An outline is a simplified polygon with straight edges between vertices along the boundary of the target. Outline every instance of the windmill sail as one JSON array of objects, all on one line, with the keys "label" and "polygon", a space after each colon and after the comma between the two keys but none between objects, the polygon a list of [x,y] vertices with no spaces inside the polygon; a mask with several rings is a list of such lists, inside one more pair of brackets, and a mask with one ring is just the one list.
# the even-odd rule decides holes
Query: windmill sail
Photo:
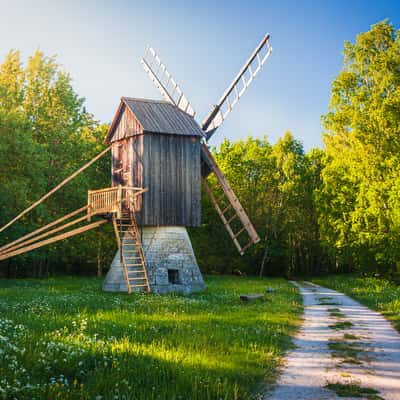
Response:
[{"label": "windmill sail", "polygon": [[180,109],[194,118],[195,112],[190,103],[179,86],[160,59],[154,49],[149,46],[141,60],[142,66],[161,93],[165,99],[175,105]]},{"label": "windmill sail", "polygon": [[270,35],[266,34],[249,58],[233,81],[224,93],[218,102],[204,120],[202,124],[202,128],[207,134],[207,141],[213,135],[215,131],[223,122],[227,117],[261,69],[261,68],[272,52],[272,48],[269,41]]},{"label": "windmill sail", "polygon": [[202,176],[202,183],[224,225],[235,245],[241,255],[253,244],[258,243],[260,239],[248,216],[228,182],[224,175],[217,165],[215,160],[205,144],[202,144],[202,150],[203,160],[206,160],[207,168],[214,173],[222,190],[222,196],[217,199],[207,182],[206,177]]}]

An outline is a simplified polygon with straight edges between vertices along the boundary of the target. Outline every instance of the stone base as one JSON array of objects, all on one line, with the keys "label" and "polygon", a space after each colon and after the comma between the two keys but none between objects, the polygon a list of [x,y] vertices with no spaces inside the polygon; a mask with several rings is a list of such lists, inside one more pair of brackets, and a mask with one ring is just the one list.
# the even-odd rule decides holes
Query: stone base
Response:
[{"label": "stone base", "polygon": [[[156,293],[181,292],[186,294],[205,289],[205,284],[198,266],[188,234],[185,227],[172,227],[146,227],[142,228],[142,240],[143,248],[146,260],[146,269],[150,285],[152,292]],[[120,260],[119,252],[117,252],[103,284],[103,290],[108,291],[117,291],[126,292],[127,288],[125,283],[122,266]]]}]

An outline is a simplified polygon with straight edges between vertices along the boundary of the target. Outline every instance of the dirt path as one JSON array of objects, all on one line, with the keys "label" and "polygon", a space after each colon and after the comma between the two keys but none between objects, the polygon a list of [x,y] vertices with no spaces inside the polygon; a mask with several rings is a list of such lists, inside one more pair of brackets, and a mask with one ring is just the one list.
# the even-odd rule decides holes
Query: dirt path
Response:
[{"label": "dirt path", "polygon": [[[297,284],[302,294],[305,308],[303,325],[294,342],[296,348],[288,354],[285,368],[274,390],[264,396],[264,400],[298,400],[353,399],[355,393],[359,394],[357,398],[371,399],[400,400],[400,336],[389,323],[379,313],[372,311],[346,296],[338,292],[309,283]],[[331,383],[330,390],[324,386]],[[337,396],[340,390],[343,397]]]}]

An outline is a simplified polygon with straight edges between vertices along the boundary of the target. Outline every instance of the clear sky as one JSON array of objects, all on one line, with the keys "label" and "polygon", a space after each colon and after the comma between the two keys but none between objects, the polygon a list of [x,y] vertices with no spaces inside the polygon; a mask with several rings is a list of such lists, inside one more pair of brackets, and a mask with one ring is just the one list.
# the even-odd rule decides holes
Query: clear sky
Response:
[{"label": "clear sky", "polygon": [[86,99],[86,107],[99,121],[108,122],[112,119],[121,96],[160,98],[158,92],[142,69],[139,60],[147,44],[151,44],[157,51],[193,105],[200,120],[205,116],[236,74],[265,32],[270,32],[274,52],[243,98],[212,140],[216,145],[225,137],[232,139],[266,135],[272,143],[287,130],[291,130],[295,136],[303,142],[306,149],[321,145],[321,115],[326,112],[329,100],[331,82],[341,68],[344,40],[354,40],[357,33],[368,30],[371,24],[388,17],[397,29],[400,24],[400,1],[335,0],[223,1],[204,1],[192,2],[187,0],[147,1],[38,0],[32,1],[0,0],[0,58],[13,48],[20,49],[24,60],[38,48],[49,55],[57,54],[59,61],[72,76],[75,89]]}]

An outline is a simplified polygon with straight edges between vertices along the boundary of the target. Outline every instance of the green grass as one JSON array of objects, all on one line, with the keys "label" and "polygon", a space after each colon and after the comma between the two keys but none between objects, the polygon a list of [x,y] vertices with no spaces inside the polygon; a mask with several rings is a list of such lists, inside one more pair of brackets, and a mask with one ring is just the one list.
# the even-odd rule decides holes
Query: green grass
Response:
[{"label": "green grass", "polygon": [[333,275],[311,280],[315,283],[340,291],[354,298],[363,304],[385,315],[387,319],[391,320],[396,329],[400,332],[400,287],[384,279],[346,274],[347,275]]},{"label": "green grass", "polygon": [[335,392],[339,397],[343,397],[362,398],[372,400],[384,400],[378,394],[379,392],[374,389],[366,387],[362,387],[358,384],[354,383],[349,384],[335,383],[328,383],[325,387],[330,390]]},{"label": "green grass", "polygon": [[319,305],[340,305],[339,303],[335,301],[330,297],[320,297],[316,299],[319,301]]},{"label": "green grass", "polygon": [[344,318],[345,316],[340,310],[339,308],[329,308],[327,311],[329,312],[330,316],[338,318]]},{"label": "green grass", "polygon": [[360,339],[357,335],[346,333],[343,335],[343,339],[346,340],[358,340]]},{"label": "green grass", "polygon": [[331,325],[329,325],[329,328],[333,329],[338,330],[350,329],[353,325],[352,322],[348,321],[339,321]]},{"label": "green grass", "polygon": [[363,349],[356,343],[351,343],[335,340],[337,341],[331,341],[328,343],[329,349],[330,347],[332,357],[344,359],[343,360],[344,363],[358,364],[362,364],[360,357],[363,353]]},{"label": "green grass", "polygon": [[[0,280],[0,399],[147,399],[230,399],[253,399],[266,382],[275,380],[277,368],[284,353],[291,345],[290,338],[297,326],[302,309],[300,296],[297,290],[284,280],[237,277],[207,277],[207,292],[186,297],[175,295],[162,296],[137,294],[131,295],[101,292],[101,280],[85,278],[62,278],[43,280]],[[238,294],[264,292],[266,286],[277,290],[258,302],[246,304],[240,302]]]}]

